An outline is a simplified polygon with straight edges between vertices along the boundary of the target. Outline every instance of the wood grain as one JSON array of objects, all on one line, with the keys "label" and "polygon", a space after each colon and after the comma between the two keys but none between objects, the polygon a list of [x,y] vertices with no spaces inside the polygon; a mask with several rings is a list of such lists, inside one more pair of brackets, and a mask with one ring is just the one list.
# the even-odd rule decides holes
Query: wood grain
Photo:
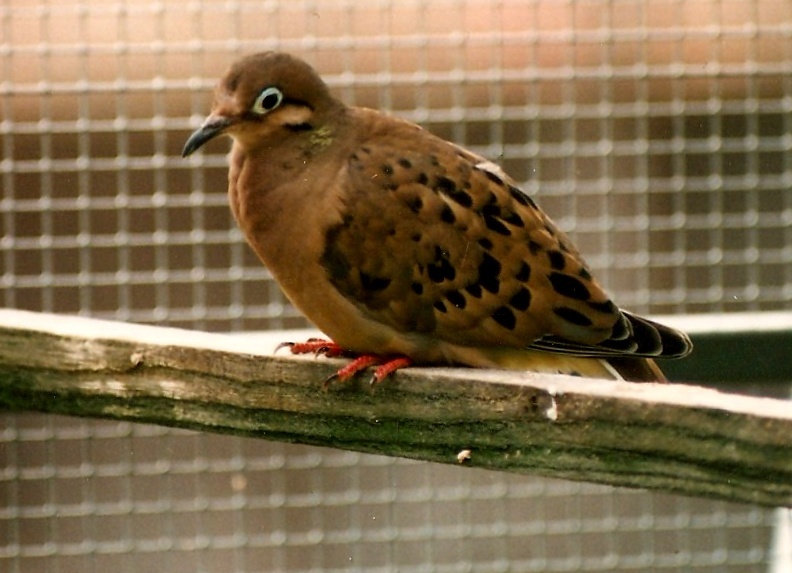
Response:
[{"label": "wood grain", "polygon": [[303,332],[282,332],[259,336],[224,335],[0,309],[0,406],[7,409],[126,420],[427,460],[562,478],[658,490],[771,506],[792,506],[792,402],[728,394],[700,387],[678,384],[637,384],[518,372],[449,368],[409,368],[371,390],[363,379],[322,391],[322,381],[343,363],[337,360],[270,355],[276,341],[305,337]]}]

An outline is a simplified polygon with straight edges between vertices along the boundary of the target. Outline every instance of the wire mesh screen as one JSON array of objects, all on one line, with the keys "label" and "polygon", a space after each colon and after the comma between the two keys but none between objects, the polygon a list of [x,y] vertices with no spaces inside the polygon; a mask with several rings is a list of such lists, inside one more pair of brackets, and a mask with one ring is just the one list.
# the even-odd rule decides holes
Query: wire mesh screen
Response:
[{"label": "wire mesh screen", "polygon": [[[209,110],[211,88],[228,64],[239,55],[266,49],[288,50],[310,60],[344,102],[387,110],[501,163],[577,242],[596,274],[621,305],[640,312],[665,313],[784,309],[792,298],[792,8],[788,0],[399,1],[126,2],[6,0],[0,7],[0,278],[2,306],[225,331],[305,326],[244,243],[230,216],[225,195],[227,142],[213,143],[187,161],[179,156],[185,140]],[[139,426],[28,415],[0,417],[0,569],[18,573],[46,571],[632,571],[761,572],[771,568],[774,513],[758,508],[393,460],[370,456]]]}]

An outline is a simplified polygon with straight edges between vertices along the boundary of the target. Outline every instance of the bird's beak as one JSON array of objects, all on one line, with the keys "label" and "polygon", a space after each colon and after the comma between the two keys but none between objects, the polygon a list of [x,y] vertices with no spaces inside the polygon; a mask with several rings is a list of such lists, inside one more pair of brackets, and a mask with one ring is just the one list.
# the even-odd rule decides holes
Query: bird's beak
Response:
[{"label": "bird's beak", "polygon": [[209,115],[202,125],[189,137],[182,151],[182,157],[186,157],[190,155],[210,140],[219,135],[230,126],[237,121],[233,118],[225,116]]}]

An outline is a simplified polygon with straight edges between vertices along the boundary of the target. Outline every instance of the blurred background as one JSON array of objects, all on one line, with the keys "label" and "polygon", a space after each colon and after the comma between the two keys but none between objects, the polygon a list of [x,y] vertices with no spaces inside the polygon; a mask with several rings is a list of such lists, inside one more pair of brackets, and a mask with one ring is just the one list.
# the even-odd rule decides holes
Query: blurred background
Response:
[{"label": "blurred background", "polygon": [[[231,61],[242,54],[273,49],[294,52],[314,64],[339,98],[350,104],[378,108],[411,120],[500,163],[576,241],[595,272],[620,305],[641,313],[686,314],[784,310],[792,297],[792,6],[789,0],[561,0],[183,1],[3,1],[0,13],[0,306],[235,333],[306,326],[244,243],[226,206],[226,140],[213,142],[189,160],[179,157],[183,143],[209,110],[212,87]],[[396,460],[367,455],[127,424],[28,414],[1,414],[0,419],[0,570],[20,573],[73,571],[266,572],[328,571],[435,572],[504,571],[661,571],[782,573],[772,555],[777,514],[757,507]]]}]

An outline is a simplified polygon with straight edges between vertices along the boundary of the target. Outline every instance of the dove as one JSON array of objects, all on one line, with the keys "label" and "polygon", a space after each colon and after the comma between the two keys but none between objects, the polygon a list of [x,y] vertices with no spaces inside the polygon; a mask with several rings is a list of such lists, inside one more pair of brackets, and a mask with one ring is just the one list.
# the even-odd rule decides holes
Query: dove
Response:
[{"label": "dove", "polygon": [[292,303],[330,339],[288,344],[293,352],[355,357],[334,376],[342,381],[373,365],[375,382],[408,365],[445,365],[515,369],[637,381],[665,380],[653,359],[684,357],[693,347],[686,334],[618,308],[594,277],[577,248],[527,193],[495,163],[432,134],[417,125],[372,109],[349,107],[334,97],[317,72],[306,62],[285,52],[265,52],[244,57],[232,64],[217,85],[210,114],[186,142],[183,152],[185,158],[219,135],[230,137],[228,193],[231,210],[247,241]]}]

